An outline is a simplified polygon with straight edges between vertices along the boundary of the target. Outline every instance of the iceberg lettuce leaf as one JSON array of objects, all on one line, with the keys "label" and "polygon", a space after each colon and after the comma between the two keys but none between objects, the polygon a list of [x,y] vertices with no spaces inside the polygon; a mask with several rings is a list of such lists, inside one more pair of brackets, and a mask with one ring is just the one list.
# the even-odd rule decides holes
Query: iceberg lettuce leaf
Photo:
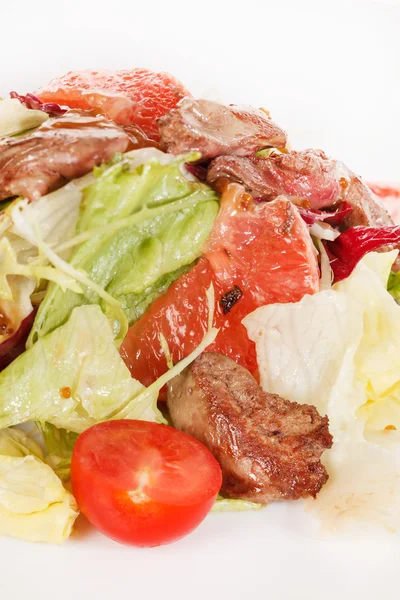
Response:
[{"label": "iceberg lettuce leaf", "polygon": [[223,512],[241,512],[251,510],[259,510],[265,506],[265,505],[244,500],[236,499],[225,498],[221,496],[218,496],[210,512],[216,513]]},{"label": "iceberg lettuce leaf", "polygon": [[322,455],[330,478],[315,500],[308,501],[308,505],[322,520],[326,527],[339,528],[356,520],[369,524],[373,523],[394,530],[400,525],[400,448],[393,445],[389,448],[387,442],[393,427],[400,429],[400,308],[386,290],[386,285],[392,263],[397,255],[396,251],[385,253],[371,253],[363,258],[349,277],[327,290],[305,297],[298,303],[269,305],[258,309],[244,319],[249,336],[256,344],[262,387],[270,392],[280,394],[291,401],[314,404],[321,414],[328,414],[334,441],[333,448]]},{"label": "iceberg lettuce leaf", "polygon": [[[203,244],[209,234],[218,211],[217,195],[207,185],[187,179],[182,168],[188,157],[172,157],[159,153],[147,163],[136,166],[134,152],[123,156],[123,160],[99,172],[97,180],[85,189],[75,239],[71,240],[76,246],[69,263],[76,271],[84,271],[89,279],[121,303],[130,323],[140,316],[147,305],[146,294],[148,290],[152,301],[165,290],[166,282],[171,283],[184,269],[200,256]],[[74,307],[84,304],[99,304],[109,317],[117,338],[121,336],[121,324],[109,313],[107,304],[93,288],[88,288],[80,295],[69,290],[64,294],[59,285],[51,284],[38,312],[30,338],[29,345],[66,322]]]},{"label": "iceberg lettuce leaf", "polygon": [[50,467],[43,460],[43,456],[37,443],[33,440],[21,429],[13,428],[0,431],[0,534],[34,542],[62,543],[68,538],[72,530],[73,524],[78,514],[76,503],[72,495],[63,486],[60,480]]},{"label": "iceberg lettuce leaf", "polygon": [[[75,231],[82,194],[80,189],[91,181],[92,175],[75,181],[31,203],[24,199],[18,199],[12,202],[0,216],[0,312],[9,320],[13,332],[17,331],[22,322],[33,310],[31,295],[38,286],[42,289],[50,280],[55,281],[63,288],[69,287],[79,294],[80,288],[76,281],[50,265],[40,254],[34,232],[34,223],[37,227],[43,241],[49,244],[60,244],[70,237]],[[2,332],[0,342],[10,337]],[[63,253],[64,258],[68,258],[68,252]]]},{"label": "iceberg lettuce leaf", "polygon": [[40,110],[34,110],[28,109],[24,106],[16,99],[5,99],[0,101],[0,138],[17,135],[37,127],[48,119],[48,115]]},{"label": "iceberg lettuce leaf", "polygon": [[144,389],[140,383],[132,378],[114,343],[113,334],[108,321],[97,305],[76,307],[67,323],[45,337],[19,357],[0,373],[0,429],[28,421],[48,422],[60,428],[79,433],[96,422],[114,418],[123,411],[127,411],[127,418],[155,420],[158,414],[155,407],[157,395],[149,393],[136,406],[134,400]]},{"label": "iceberg lettuce leaf", "polygon": [[33,455],[43,461],[44,460],[43,453],[38,443],[33,439],[23,430],[16,427],[0,430],[0,455],[18,457],[22,457],[30,455]]},{"label": "iceberg lettuce leaf", "polygon": [[50,423],[45,422],[38,424],[48,453],[45,460],[56,473],[63,482],[69,480],[70,474],[70,467],[73,449],[78,435],[77,433],[58,428]]}]

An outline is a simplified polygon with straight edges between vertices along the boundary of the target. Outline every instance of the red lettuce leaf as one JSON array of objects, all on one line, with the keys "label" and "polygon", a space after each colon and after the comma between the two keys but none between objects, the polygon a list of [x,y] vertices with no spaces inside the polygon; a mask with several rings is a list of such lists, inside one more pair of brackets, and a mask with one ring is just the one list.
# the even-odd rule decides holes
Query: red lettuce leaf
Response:
[{"label": "red lettuce leaf", "polygon": [[204,166],[200,164],[196,163],[185,163],[185,166],[188,172],[190,173],[201,181],[205,181],[206,180],[207,172],[207,168]]},{"label": "red lettuce leaf", "polygon": [[17,99],[29,109],[40,110],[46,113],[50,116],[56,117],[64,114],[68,110],[61,108],[57,103],[42,103],[39,98],[31,94],[21,95],[14,91],[10,92],[10,98]]},{"label": "red lettuce leaf", "polygon": [[26,341],[32,327],[36,313],[36,308],[22,321],[18,329],[15,333],[0,344],[0,371],[7,367],[12,361],[25,351]]},{"label": "red lettuce leaf", "polygon": [[332,226],[336,226],[340,224],[348,214],[352,211],[352,207],[349,203],[344,201],[338,206],[337,210],[333,212],[329,212],[316,209],[309,209],[301,207],[298,207],[301,216],[306,223],[306,224],[311,225],[317,222],[324,221]]},{"label": "red lettuce leaf", "polygon": [[331,266],[334,276],[335,283],[348,277],[361,259],[368,253],[379,249],[386,246],[391,249],[395,248],[400,246],[400,226],[383,227],[379,228],[371,227],[362,227],[361,226],[351,228],[343,232],[333,241],[324,241],[325,247],[331,262]]}]

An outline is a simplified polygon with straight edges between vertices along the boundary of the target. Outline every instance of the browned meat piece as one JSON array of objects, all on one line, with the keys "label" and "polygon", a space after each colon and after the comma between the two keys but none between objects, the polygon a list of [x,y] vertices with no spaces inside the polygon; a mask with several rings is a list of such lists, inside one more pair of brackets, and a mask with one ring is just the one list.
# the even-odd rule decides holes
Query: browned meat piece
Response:
[{"label": "browned meat piece", "polygon": [[333,205],[339,198],[341,189],[336,170],[336,165],[326,157],[322,151],[316,150],[307,150],[298,152],[294,151],[284,154],[273,154],[267,158],[260,157],[242,158],[231,156],[220,156],[211,163],[207,176],[207,180],[212,186],[221,178],[225,178],[243,183],[250,192],[267,200],[271,200],[282,194],[289,198],[296,204],[309,208],[320,208]]},{"label": "browned meat piece", "polygon": [[150,139],[146,135],[140,127],[134,124],[129,125],[125,126],[120,125],[120,128],[128,135],[129,139],[129,146],[127,147],[127,151],[139,149],[147,147],[153,147],[162,150],[160,143]]},{"label": "browned meat piece", "polygon": [[229,358],[216,353],[203,353],[194,363],[168,384],[168,406],[174,426],[196,438],[207,446],[219,462],[223,473],[223,484],[222,491],[231,497],[262,503],[280,499],[294,499],[316,495],[329,477],[320,460],[322,452],[333,444],[328,428],[328,418],[320,416],[314,407],[290,402],[276,395],[264,392],[249,372]]},{"label": "browned meat piece", "polygon": [[269,147],[284,148],[286,144],[286,134],[263,111],[246,106],[225,106],[213,101],[189,98],[183,98],[176,107],[158,121],[161,143],[166,147],[168,152],[178,154],[194,151],[200,151],[203,159],[209,159],[224,154],[242,156],[252,155],[258,150]]},{"label": "browned meat piece", "polygon": [[354,209],[345,219],[345,228],[357,225],[363,225],[377,227],[394,224],[385,208],[364,183],[342,163],[328,158],[322,151],[310,149],[298,152],[294,151],[284,154],[273,154],[267,158],[258,157],[242,158],[231,156],[220,156],[211,162],[207,175],[207,182],[214,187],[227,180],[240,182],[254,195],[268,201],[282,194],[289,198],[296,204],[304,207],[319,209],[328,207],[342,201],[348,201]]},{"label": "browned meat piece", "polygon": [[34,132],[19,138],[7,139],[0,143],[0,200],[15,195],[21,195],[33,200],[57,188],[67,180],[79,177],[92,170],[94,166],[110,159],[117,152],[125,152],[130,142],[129,137],[118,126],[102,117],[78,111],[69,111],[61,117],[49,119]]},{"label": "browned meat piece", "polygon": [[381,227],[394,225],[393,221],[383,204],[362,181],[361,179],[353,174],[348,187],[343,193],[343,199],[350,203],[353,208],[352,212],[345,218],[343,225],[345,229],[355,226],[364,226]]}]

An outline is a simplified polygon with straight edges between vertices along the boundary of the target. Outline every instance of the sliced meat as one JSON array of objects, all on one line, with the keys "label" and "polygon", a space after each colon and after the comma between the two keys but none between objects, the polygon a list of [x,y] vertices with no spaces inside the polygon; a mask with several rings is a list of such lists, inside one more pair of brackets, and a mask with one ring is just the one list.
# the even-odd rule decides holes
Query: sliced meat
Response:
[{"label": "sliced meat", "polygon": [[174,426],[196,438],[207,446],[219,462],[223,473],[223,492],[231,497],[262,503],[283,499],[296,499],[316,495],[329,477],[320,460],[322,452],[333,444],[328,428],[328,418],[320,416],[314,407],[290,402],[276,395],[264,392],[249,372],[230,359],[217,353],[204,353],[168,384],[168,406]]},{"label": "sliced meat", "polygon": [[33,200],[57,188],[67,180],[82,176],[92,170],[94,166],[110,159],[117,152],[125,152],[130,142],[129,136],[117,126],[103,117],[77,111],[69,111],[61,117],[49,119],[34,132],[19,138],[7,139],[0,143],[0,200],[19,194]]},{"label": "sliced meat", "polygon": [[215,159],[210,165],[207,176],[208,183],[215,186],[218,180],[225,179],[236,181],[244,184],[249,192],[266,200],[271,200],[281,194],[291,199],[295,204],[308,208],[321,208],[333,205],[340,198],[341,188],[335,163],[329,160],[321,150],[306,150],[298,152],[294,151],[284,154],[273,153],[269,158],[258,157],[242,158],[231,156],[221,156]]},{"label": "sliced meat", "polygon": [[343,199],[349,203],[354,210],[345,217],[342,229],[347,229],[354,226],[362,226],[381,227],[395,225],[387,210],[383,204],[378,198],[362,180],[349,171],[350,175],[349,179],[350,181],[348,188],[343,191]]},{"label": "sliced meat", "polygon": [[161,142],[171,154],[179,154],[194,151],[199,151],[204,159],[210,159],[223,154],[242,156],[249,156],[261,149],[271,147],[284,148],[286,144],[286,133],[274,123],[265,112],[248,106],[226,106],[213,101],[189,98],[183,98],[176,107],[158,121]]},{"label": "sliced meat", "polygon": [[[387,209],[381,201],[359,177],[353,175],[349,186],[344,195],[345,199],[353,208],[352,212],[346,216],[341,226],[341,230],[344,231],[355,226],[363,226],[381,228],[379,227],[393,226],[394,222]],[[400,249],[399,244],[394,243],[376,248],[376,252],[386,252],[395,249]],[[400,256],[398,256],[392,266],[392,270],[396,272],[400,271]]]},{"label": "sliced meat", "polygon": [[358,225],[379,227],[394,224],[383,205],[362,180],[341,163],[329,158],[320,150],[310,150],[294,151],[284,154],[273,154],[266,158],[259,157],[243,158],[232,156],[220,156],[211,162],[207,175],[207,182],[217,189],[228,180],[242,183],[253,195],[269,201],[282,193],[294,203],[305,208],[321,209],[333,206],[342,201],[348,202],[353,209],[343,222],[344,229]]}]

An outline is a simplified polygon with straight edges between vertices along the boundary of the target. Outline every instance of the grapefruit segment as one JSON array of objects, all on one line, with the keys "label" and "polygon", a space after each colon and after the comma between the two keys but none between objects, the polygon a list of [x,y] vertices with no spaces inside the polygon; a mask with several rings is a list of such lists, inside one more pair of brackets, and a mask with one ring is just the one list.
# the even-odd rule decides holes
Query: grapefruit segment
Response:
[{"label": "grapefruit segment", "polygon": [[[165,294],[156,300],[145,315],[130,328],[121,348],[121,354],[133,376],[147,386],[167,370],[166,360],[159,341],[160,332],[166,338],[174,363],[179,361],[193,351],[203,338],[207,328],[207,305],[205,292],[212,282],[215,292],[215,311],[214,324],[220,331],[214,343],[208,350],[219,352],[231,358],[256,375],[257,369],[255,346],[249,339],[245,328],[241,322],[244,317],[262,305],[279,302],[296,302],[306,294],[316,293],[319,287],[319,272],[316,253],[306,226],[294,205],[282,196],[269,203],[257,204],[249,201],[241,186],[230,183],[222,196],[220,212],[205,248],[205,255],[190,272],[182,276],[172,284]],[[236,287],[243,293],[225,315],[221,298]]]},{"label": "grapefruit segment", "polygon": [[166,73],[158,73],[139,68],[129,70],[107,71],[81,71],[69,72],[64,76],[54,79],[46,86],[35,93],[42,102],[53,102],[73,108],[94,110],[123,126],[134,124],[140,127],[146,135],[155,141],[159,140],[158,130],[156,121],[174,107],[182,97],[191,95],[176,78]]}]

